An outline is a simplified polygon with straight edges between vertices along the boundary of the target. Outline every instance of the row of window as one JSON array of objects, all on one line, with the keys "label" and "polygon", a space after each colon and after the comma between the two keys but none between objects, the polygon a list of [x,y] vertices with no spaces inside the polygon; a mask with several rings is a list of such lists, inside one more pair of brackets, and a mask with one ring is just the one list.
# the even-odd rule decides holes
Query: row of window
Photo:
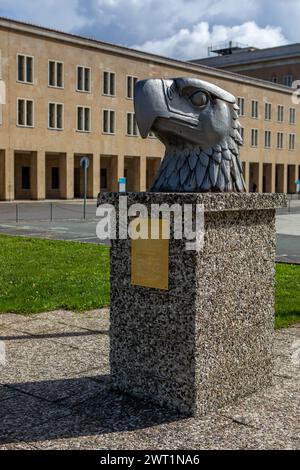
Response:
[{"label": "row of window", "polygon": [[[282,82],[284,85],[288,87],[292,87],[293,81],[294,81],[293,77],[294,76],[290,74],[285,76],[284,75]],[[277,76],[273,76],[271,79],[272,82],[277,84],[281,82]]]},{"label": "row of window", "polygon": [[[252,100],[251,105],[251,117],[255,119],[259,119],[259,102],[256,100]],[[264,112],[264,119],[268,121],[272,120],[272,103],[266,102]],[[245,115],[245,98],[241,97],[238,97],[238,104],[239,108],[238,115],[244,117]],[[278,104],[277,109],[277,121],[281,123],[284,122],[284,106]],[[289,124],[296,124],[296,109],[291,107],[289,110]]]},{"label": "row of window", "polygon": [[[34,101],[27,99],[18,99],[17,110],[17,125],[23,127],[34,127]],[[60,103],[48,103],[48,125],[49,129],[58,130],[63,130],[64,126],[64,105]],[[91,108],[81,106],[77,106],[77,123],[76,127],[77,131],[86,132],[91,132]],[[106,134],[115,134],[116,130],[116,113],[114,110],[104,109],[102,112],[102,131]],[[131,112],[127,112],[127,135],[132,136],[138,136],[138,129],[136,121],[135,114]],[[149,137],[155,137],[152,132]]]},{"label": "row of window", "polygon": [[[18,82],[29,84],[34,84],[34,59],[32,56],[20,55],[17,55],[17,78]],[[49,60],[48,65],[48,87],[64,88],[64,63],[59,61]],[[76,91],[90,93],[92,84],[91,75],[91,68],[79,65],[76,68]],[[116,73],[104,71],[103,74],[103,85],[102,94],[108,96],[116,96]],[[138,78],[133,76],[126,76],[126,95],[128,99],[134,99],[134,89],[137,82]]]},{"label": "row of window", "polygon": [[[251,129],[251,146],[254,147],[258,147],[259,132],[258,129]],[[271,131],[265,131],[264,134],[264,147],[267,148],[271,148],[272,146],[272,135]],[[296,142],[296,135],[294,134],[289,134],[288,137],[288,150],[291,151],[295,150]],[[277,132],[277,149],[283,149],[284,147],[284,133],[282,132]]]}]

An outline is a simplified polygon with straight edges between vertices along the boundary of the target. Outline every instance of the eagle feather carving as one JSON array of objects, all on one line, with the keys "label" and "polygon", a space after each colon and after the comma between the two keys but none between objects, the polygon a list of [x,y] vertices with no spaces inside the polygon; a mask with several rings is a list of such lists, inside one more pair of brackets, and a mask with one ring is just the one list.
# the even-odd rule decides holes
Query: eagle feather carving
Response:
[{"label": "eagle feather carving", "polygon": [[243,143],[238,113],[238,107],[234,96],[213,84],[197,79],[184,77],[171,80],[151,79],[137,82],[135,93],[135,108],[137,123],[142,137],[146,138],[151,130],[166,147],[166,153],[151,191],[156,192],[242,192],[246,191],[241,162],[239,156],[239,148]]}]

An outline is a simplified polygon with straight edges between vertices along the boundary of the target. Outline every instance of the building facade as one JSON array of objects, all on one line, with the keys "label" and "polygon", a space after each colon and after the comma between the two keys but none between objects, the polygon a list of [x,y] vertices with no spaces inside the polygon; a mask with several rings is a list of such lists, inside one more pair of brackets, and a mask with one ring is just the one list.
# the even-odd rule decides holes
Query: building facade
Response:
[{"label": "building facade", "polygon": [[257,78],[286,86],[291,87],[295,81],[300,81],[300,43],[270,48],[260,49],[249,47],[244,47],[238,44],[229,43],[228,47],[220,47],[210,48],[210,52],[217,54],[206,58],[191,61],[196,64],[204,65],[229,71],[251,77]]},{"label": "building facade", "polygon": [[250,191],[273,192],[296,192],[295,180],[300,177],[300,136],[296,129],[300,118],[298,106],[292,103],[292,91],[286,87],[199,65],[182,62],[6,19],[0,19],[0,200],[31,199],[71,199],[81,197],[83,193],[83,172],[80,167],[80,160],[83,155],[89,156],[91,163],[88,173],[88,196],[93,199],[101,191],[116,191],[119,177],[126,177],[128,191],[144,191],[150,188],[164,152],[163,146],[153,135],[144,141],[140,138],[134,117],[133,94],[135,82],[139,79],[163,77],[192,76],[215,83],[237,96],[240,107],[240,118],[245,142],[241,152],[247,186]]}]

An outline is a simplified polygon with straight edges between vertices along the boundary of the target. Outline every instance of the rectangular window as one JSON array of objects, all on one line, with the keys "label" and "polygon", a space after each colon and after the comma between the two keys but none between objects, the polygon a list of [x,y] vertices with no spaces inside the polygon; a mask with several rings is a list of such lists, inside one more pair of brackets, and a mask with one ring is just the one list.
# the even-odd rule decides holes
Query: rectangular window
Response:
[{"label": "rectangular window", "polygon": [[280,132],[278,133],[277,134],[277,148],[279,149],[283,149],[283,134],[284,133]]},{"label": "rectangular window", "polygon": [[51,178],[52,188],[54,190],[58,190],[60,186],[59,183],[59,168],[57,167],[52,167],[52,180]]},{"label": "rectangular window", "polygon": [[127,97],[128,99],[132,99],[134,98],[134,94],[135,86],[138,80],[138,78],[133,76],[127,76]]},{"label": "rectangular window", "polygon": [[240,134],[243,140],[243,144],[241,145],[244,145],[245,141],[245,131],[243,127],[241,127],[240,130]]},{"label": "rectangular window", "polygon": [[284,85],[290,87],[292,86],[293,80],[293,76],[291,75],[286,75],[284,78]]},{"label": "rectangular window", "polygon": [[138,131],[137,124],[136,120],[135,113],[127,113],[127,135],[130,136],[138,136]]},{"label": "rectangular window", "polygon": [[116,76],[114,72],[104,72],[103,75],[103,94],[107,96],[115,96],[116,92]]},{"label": "rectangular window", "polygon": [[237,99],[237,103],[239,108],[238,112],[239,116],[245,116],[245,99],[242,97],[238,97]]},{"label": "rectangular window", "polygon": [[33,115],[34,111],[33,102],[32,100],[22,99],[18,99],[17,102],[17,124],[18,126],[29,127],[33,127],[34,123],[34,117]]},{"label": "rectangular window", "polygon": [[22,185],[22,189],[26,190],[30,190],[31,189],[30,182],[30,167],[22,167],[21,169]]},{"label": "rectangular window", "polygon": [[258,118],[258,101],[254,100],[252,100],[252,110],[251,114],[252,118]]},{"label": "rectangular window", "polygon": [[87,67],[81,66],[77,66],[77,91],[86,92],[90,92],[91,90],[91,69]]},{"label": "rectangular window", "polygon": [[48,125],[50,129],[58,130],[62,130],[63,128],[63,104],[55,103],[49,103],[48,116]]},{"label": "rectangular window", "polygon": [[271,131],[265,131],[265,148],[271,148]]},{"label": "rectangular window", "polygon": [[278,110],[277,115],[278,113],[277,118],[278,122],[283,122],[284,120],[284,106],[280,105],[278,105]]},{"label": "rectangular window", "polygon": [[289,120],[290,124],[296,124],[296,109],[294,108],[290,108],[289,116]]},{"label": "rectangular window", "polygon": [[34,68],[33,62],[34,60],[32,56],[22,55],[18,54],[17,57],[17,79],[18,81],[23,83],[32,84],[34,80],[34,73],[33,66]]},{"label": "rectangular window", "polygon": [[114,134],[115,132],[115,111],[111,110],[103,110],[103,133],[108,134]]},{"label": "rectangular window", "polygon": [[88,107],[84,107],[78,106],[77,109],[77,131],[84,132],[90,132],[91,130],[91,109]]},{"label": "rectangular window", "polygon": [[48,70],[48,84],[50,87],[63,88],[64,86],[64,81],[63,77],[64,73],[63,70],[65,65],[61,62],[53,61],[49,61]]},{"label": "rectangular window", "polygon": [[272,116],[272,104],[270,103],[265,103],[265,120],[271,120]]},{"label": "rectangular window", "polygon": [[295,150],[295,138],[296,138],[295,134],[289,134],[289,150],[291,151]]},{"label": "rectangular window", "polygon": [[251,146],[253,147],[257,147],[258,145],[258,130],[256,129],[252,129],[251,132]]}]

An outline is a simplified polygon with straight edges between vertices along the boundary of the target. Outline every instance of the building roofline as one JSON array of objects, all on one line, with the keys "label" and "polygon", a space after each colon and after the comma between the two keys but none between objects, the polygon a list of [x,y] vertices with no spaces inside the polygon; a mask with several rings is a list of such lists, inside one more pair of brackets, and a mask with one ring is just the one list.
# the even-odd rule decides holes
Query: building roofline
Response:
[{"label": "building roofline", "polygon": [[154,54],[127,47],[114,44],[58,30],[47,27],[5,17],[0,16],[0,28],[17,32],[38,35],[45,38],[64,41],[78,46],[100,50],[137,59],[150,61],[159,64],[167,65],[171,67],[181,68],[186,71],[202,72],[210,76],[224,79],[233,80],[239,83],[253,85],[263,88],[279,92],[290,94],[294,91],[290,87],[250,77],[243,76],[235,73],[214,68],[207,65],[193,63]]},{"label": "building roofline", "polygon": [[210,62],[217,66],[226,68],[236,66],[247,64],[251,64],[263,62],[271,62],[275,60],[290,59],[288,58],[299,57],[300,53],[300,43],[294,43],[281,46],[276,46],[271,48],[259,49],[252,51],[241,51],[233,54],[221,56],[218,55],[209,57],[194,59],[189,61],[201,65],[205,65],[210,63]]}]

